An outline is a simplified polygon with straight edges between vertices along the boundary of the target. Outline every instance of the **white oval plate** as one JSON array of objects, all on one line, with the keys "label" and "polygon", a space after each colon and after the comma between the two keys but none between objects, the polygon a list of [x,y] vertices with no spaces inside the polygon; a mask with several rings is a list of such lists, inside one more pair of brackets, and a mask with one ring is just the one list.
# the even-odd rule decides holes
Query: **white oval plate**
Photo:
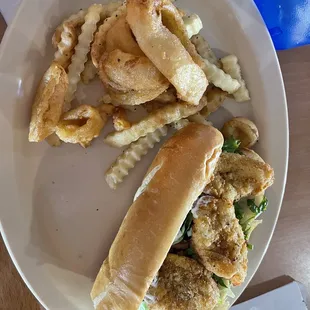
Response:
[{"label": "white oval plate", "polygon": [[[31,103],[39,80],[51,61],[54,52],[51,46],[51,37],[54,29],[65,17],[91,4],[90,0],[63,1],[49,0],[24,0],[15,19],[2,42],[0,68],[1,80],[0,87],[2,96],[0,120],[1,158],[1,231],[10,254],[21,275],[33,293],[47,309],[93,309],[89,294],[93,281],[148,166],[156,153],[156,149],[140,163],[117,191],[110,191],[104,179],[104,172],[120,151],[104,145],[101,137],[95,141],[91,147],[85,150],[76,145],[64,145],[60,148],[49,147],[46,143],[30,144],[27,140]],[[257,148],[260,153],[275,170],[276,182],[267,194],[270,202],[269,210],[263,215],[264,222],[255,232],[252,239],[255,249],[249,253],[248,277],[243,285],[234,290],[237,298],[246,286],[258,267],[266,251],[279,214],[286,178],[288,155],[288,126],[285,93],[277,57],[268,33],[254,4],[248,0],[198,0],[177,2],[180,7],[199,14],[204,23],[203,33],[219,55],[234,53],[239,57],[252,97],[251,103],[238,104],[230,101],[216,115],[215,123],[219,125],[233,115],[243,115],[253,118],[259,128],[261,138]],[[99,84],[93,83],[92,89],[98,90]],[[96,100],[86,97],[88,103],[92,104]]]}]

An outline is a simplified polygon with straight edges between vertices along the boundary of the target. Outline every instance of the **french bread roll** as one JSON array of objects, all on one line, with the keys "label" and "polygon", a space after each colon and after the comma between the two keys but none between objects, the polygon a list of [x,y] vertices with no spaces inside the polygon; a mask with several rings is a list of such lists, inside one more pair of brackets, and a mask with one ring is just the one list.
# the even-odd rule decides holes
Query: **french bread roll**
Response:
[{"label": "french bread roll", "polygon": [[209,182],[221,152],[223,141],[222,135],[215,127],[197,124],[189,124],[165,143],[155,158],[146,175],[143,182],[136,195],[135,199],[123,221],[118,233],[98,274],[90,294],[96,310],[137,310],[143,299],[153,279],[160,268],[186,216],[197,198]]}]

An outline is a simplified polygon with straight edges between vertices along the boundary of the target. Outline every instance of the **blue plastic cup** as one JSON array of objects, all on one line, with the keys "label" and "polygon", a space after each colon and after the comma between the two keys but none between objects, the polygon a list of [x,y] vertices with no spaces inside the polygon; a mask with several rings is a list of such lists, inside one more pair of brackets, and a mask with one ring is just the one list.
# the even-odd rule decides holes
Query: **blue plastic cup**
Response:
[{"label": "blue plastic cup", "polygon": [[267,26],[275,46],[276,50],[283,50],[305,45],[310,43],[310,0],[254,0]]}]

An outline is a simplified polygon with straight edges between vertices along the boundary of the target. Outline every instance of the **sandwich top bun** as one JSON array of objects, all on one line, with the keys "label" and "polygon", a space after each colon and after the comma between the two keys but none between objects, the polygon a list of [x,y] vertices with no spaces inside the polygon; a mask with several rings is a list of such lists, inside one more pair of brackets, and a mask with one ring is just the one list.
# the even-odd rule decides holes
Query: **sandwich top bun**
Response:
[{"label": "sandwich top bun", "polygon": [[153,279],[160,268],[186,216],[197,198],[209,182],[221,152],[223,141],[222,135],[215,127],[197,124],[189,124],[165,143],[155,158],[146,175],[143,182],[136,195],[135,199],[123,221],[118,233],[98,274],[91,293],[95,309],[116,310],[137,310],[143,299]]}]

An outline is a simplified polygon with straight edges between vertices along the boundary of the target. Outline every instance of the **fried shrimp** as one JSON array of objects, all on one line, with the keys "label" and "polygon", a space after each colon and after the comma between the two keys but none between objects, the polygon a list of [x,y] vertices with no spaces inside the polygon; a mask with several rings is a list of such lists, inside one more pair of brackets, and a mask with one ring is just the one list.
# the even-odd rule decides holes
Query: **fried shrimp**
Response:
[{"label": "fried shrimp", "polygon": [[217,285],[211,276],[212,274],[196,261],[190,258],[171,254],[169,253],[158,274],[157,283],[149,288],[146,298],[149,301],[148,306],[150,310],[169,310],[173,309],[184,310],[193,310],[214,309],[219,300],[219,290]]},{"label": "fried shrimp", "polygon": [[245,259],[247,254],[246,243],[242,229],[235,215],[234,207],[232,203],[225,200],[213,198],[209,196],[205,196],[200,198],[196,204],[194,216],[194,220],[192,236],[192,243],[195,250],[198,254],[202,262],[206,269],[214,273],[218,276],[229,279],[239,272],[244,258],[243,252],[245,248]]},{"label": "fried shrimp", "polygon": [[227,153],[223,152],[220,158],[214,173],[214,179],[206,187],[204,191],[205,193],[218,198],[222,198],[232,202],[246,196],[255,196],[263,191],[273,184],[274,178],[274,171],[268,164],[253,159],[246,156],[234,153]]}]

